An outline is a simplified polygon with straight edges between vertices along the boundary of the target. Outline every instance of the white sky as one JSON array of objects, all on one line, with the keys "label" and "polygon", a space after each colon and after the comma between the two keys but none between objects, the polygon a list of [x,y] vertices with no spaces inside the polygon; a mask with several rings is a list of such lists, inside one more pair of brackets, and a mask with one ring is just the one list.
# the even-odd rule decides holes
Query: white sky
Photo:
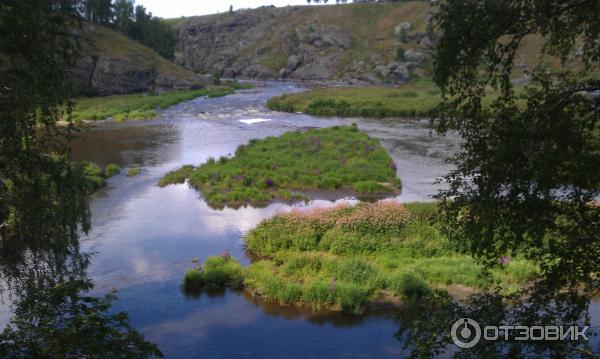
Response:
[{"label": "white sky", "polygon": [[[171,18],[183,16],[205,15],[228,11],[230,5],[233,5],[234,9],[247,8],[253,8],[272,5],[278,6],[297,5],[307,5],[306,0],[214,0],[137,0],[135,4],[140,4],[144,6],[155,16],[166,18]],[[334,0],[328,2],[335,4]]]}]

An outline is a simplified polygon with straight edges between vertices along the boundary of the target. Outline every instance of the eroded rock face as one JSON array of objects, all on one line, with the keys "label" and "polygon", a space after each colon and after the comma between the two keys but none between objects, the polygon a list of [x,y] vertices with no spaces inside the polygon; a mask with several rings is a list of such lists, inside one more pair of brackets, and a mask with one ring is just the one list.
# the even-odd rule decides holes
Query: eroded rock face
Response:
[{"label": "eroded rock face", "polygon": [[[353,52],[359,40],[351,31],[347,31],[333,23],[319,23],[318,18],[306,20],[307,11],[313,11],[304,7],[294,7],[276,8],[267,7],[253,10],[240,10],[230,14],[203,16],[191,19],[176,26],[179,41],[176,56],[176,62],[186,68],[198,73],[211,73],[222,70],[224,77],[238,77],[263,79],[270,78],[323,81],[330,80],[339,80],[349,82],[359,81],[368,83],[393,82],[405,82],[408,78],[407,67],[395,65],[390,69],[380,70],[375,68],[386,65],[396,48],[380,49],[363,59],[354,59]],[[401,27],[409,31],[412,27],[410,23],[401,23]]]},{"label": "eroded rock face", "polygon": [[[148,92],[159,93],[186,90],[203,81],[197,75],[167,62],[155,54],[148,55],[150,50],[143,51],[143,47],[106,28],[95,26],[87,26],[79,34],[85,46],[81,56],[72,72],[76,92],[81,95],[104,95],[125,94],[139,92]],[[123,51],[116,53],[107,50],[102,43],[107,43],[107,38],[129,45],[134,49],[128,50],[126,45]],[[103,41],[99,45],[97,42],[99,38]]]}]

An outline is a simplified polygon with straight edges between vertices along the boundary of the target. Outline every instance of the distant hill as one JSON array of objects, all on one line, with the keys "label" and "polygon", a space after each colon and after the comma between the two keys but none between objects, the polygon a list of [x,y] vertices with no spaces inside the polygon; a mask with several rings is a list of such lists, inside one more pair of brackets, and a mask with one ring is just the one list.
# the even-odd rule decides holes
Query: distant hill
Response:
[{"label": "distant hill", "polygon": [[190,70],[202,73],[211,73],[215,70],[221,70],[228,77],[240,76],[250,78],[287,78],[305,80],[344,80],[348,82],[405,82],[411,77],[422,75],[425,71],[430,49],[435,39],[431,31],[428,32],[428,20],[434,10],[428,2],[413,1],[398,3],[362,3],[322,6],[290,6],[281,8],[267,7],[251,10],[240,10],[230,13],[167,20],[178,33],[179,42],[176,52],[176,62]]},{"label": "distant hill", "polygon": [[[320,6],[263,7],[251,10],[240,10],[229,13],[165,20],[177,31],[178,39],[175,62],[195,72],[209,73],[219,69],[226,77],[267,78],[310,80],[338,80],[345,83],[403,83],[419,77],[428,77],[431,70],[432,49],[438,37],[435,33],[430,20],[437,9],[434,1],[399,1],[395,2],[375,2]],[[523,72],[539,60],[543,39],[539,36],[529,36],[524,40],[515,62],[515,81],[525,83],[530,79]],[[576,66],[581,61],[574,57],[567,66]],[[558,65],[554,59],[549,62]]]},{"label": "distant hill", "polygon": [[81,57],[74,71],[76,75],[79,93],[90,95],[105,95],[152,91],[157,93],[187,89],[201,81],[198,75],[175,64],[165,59],[152,50],[106,27],[97,25],[86,25],[79,33],[82,50]]}]

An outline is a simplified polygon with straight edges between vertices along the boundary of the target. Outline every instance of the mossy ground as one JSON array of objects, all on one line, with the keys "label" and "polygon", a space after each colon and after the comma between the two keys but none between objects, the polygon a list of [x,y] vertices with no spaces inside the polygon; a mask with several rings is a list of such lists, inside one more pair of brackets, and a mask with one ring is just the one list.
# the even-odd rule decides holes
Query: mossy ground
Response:
[{"label": "mossy ground", "polygon": [[316,189],[335,190],[351,190],[367,193],[396,192],[400,182],[396,175],[396,166],[387,152],[378,142],[360,131],[353,125],[319,129],[312,129],[305,132],[289,132],[277,137],[270,137],[260,140],[252,140],[249,144],[240,146],[232,158],[209,159],[206,163],[196,168],[188,165],[168,174],[160,180],[160,186],[176,183],[182,183],[188,178],[190,185],[201,191],[207,202],[214,207],[230,206],[234,207],[246,204],[260,205],[267,204],[274,200],[288,201],[298,196],[304,190]]},{"label": "mossy ground", "polygon": [[272,98],[267,102],[267,106],[272,110],[287,112],[301,112],[315,115],[328,116],[381,118],[388,117],[403,117],[428,116],[441,99],[439,90],[431,82],[425,81],[414,82],[396,87],[341,87],[314,89],[294,94],[288,94]]}]

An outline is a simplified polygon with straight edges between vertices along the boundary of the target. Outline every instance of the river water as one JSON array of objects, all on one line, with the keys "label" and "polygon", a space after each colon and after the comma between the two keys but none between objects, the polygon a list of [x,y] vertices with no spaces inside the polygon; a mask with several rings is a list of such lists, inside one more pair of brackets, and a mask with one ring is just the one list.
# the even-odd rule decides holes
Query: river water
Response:
[{"label": "river water", "polygon": [[[286,114],[267,111],[265,101],[272,96],[303,90],[297,84],[265,81],[255,88],[217,99],[198,99],[169,108],[156,120],[120,123],[108,122],[95,125],[74,144],[73,156],[79,160],[89,160],[102,165],[113,162],[124,168],[140,166],[142,175],[127,178],[124,173],[110,179],[106,188],[95,194],[92,203],[92,230],[83,240],[83,250],[95,252],[88,273],[95,284],[97,295],[115,288],[119,291],[115,309],[128,312],[133,325],[149,340],[157,343],[167,358],[335,358],[339,357],[366,358],[402,357],[406,354],[394,336],[399,326],[387,313],[372,313],[362,316],[312,312],[295,308],[284,308],[256,301],[239,292],[229,291],[186,296],[180,286],[184,271],[192,265],[191,258],[203,259],[227,251],[248,264],[243,247],[243,235],[265,218],[291,206],[277,203],[264,208],[212,209],[202,200],[201,195],[184,184],[159,188],[156,183],[164,174],[185,164],[199,165],[210,156],[217,157],[233,153],[237,146],[250,140],[299,129],[357,123],[359,128],[380,141],[396,162],[403,187],[400,201],[425,201],[438,190],[434,180],[452,168],[443,160],[456,149],[458,139],[451,136],[440,138],[430,134],[427,120],[365,120],[316,117],[302,114]],[[332,200],[316,198],[308,203],[301,203],[294,206],[323,206],[332,204]]]}]

